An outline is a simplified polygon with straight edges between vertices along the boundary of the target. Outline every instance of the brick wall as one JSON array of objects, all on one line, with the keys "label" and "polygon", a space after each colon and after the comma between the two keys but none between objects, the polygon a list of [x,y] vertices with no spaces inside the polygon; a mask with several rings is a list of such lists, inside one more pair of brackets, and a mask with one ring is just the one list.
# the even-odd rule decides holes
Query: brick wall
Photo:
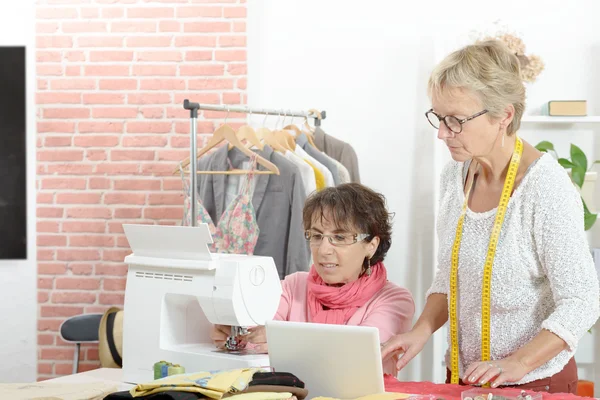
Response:
[{"label": "brick wall", "polygon": [[[246,100],[246,6],[243,1],[174,0],[38,0],[36,21],[37,95],[37,236],[39,321],[38,325],[39,379],[71,373],[73,346],[61,341],[57,333],[60,323],[67,317],[83,313],[101,312],[111,305],[122,306],[127,268],[122,259],[131,252],[121,227],[123,223],[175,224],[182,216],[181,178],[170,175],[177,162],[189,154],[189,113],[182,109],[183,98],[206,103],[244,104]],[[204,111],[198,126],[198,133],[211,133],[225,114]],[[97,346],[87,346],[81,352],[80,371],[99,367]]]}]

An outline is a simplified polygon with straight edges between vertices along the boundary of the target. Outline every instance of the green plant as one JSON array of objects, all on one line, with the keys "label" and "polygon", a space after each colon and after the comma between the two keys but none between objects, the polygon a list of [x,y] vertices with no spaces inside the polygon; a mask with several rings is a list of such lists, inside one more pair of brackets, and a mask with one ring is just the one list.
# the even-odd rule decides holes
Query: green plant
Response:
[{"label": "green plant", "polygon": [[[588,166],[588,160],[586,154],[577,146],[571,143],[570,150],[570,159],[566,158],[560,158],[552,143],[548,141],[542,141],[535,146],[535,148],[542,152],[547,152],[552,151],[556,156],[560,165],[567,169],[571,169],[571,180],[581,189],[584,183],[585,178],[585,174],[589,171]],[[589,230],[594,224],[597,218],[597,214],[591,213],[588,208],[583,198],[582,199],[584,210],[584,218],[585,230]],[[598,159],[590,165],[590,169],[595,164],[600,162]]]}]

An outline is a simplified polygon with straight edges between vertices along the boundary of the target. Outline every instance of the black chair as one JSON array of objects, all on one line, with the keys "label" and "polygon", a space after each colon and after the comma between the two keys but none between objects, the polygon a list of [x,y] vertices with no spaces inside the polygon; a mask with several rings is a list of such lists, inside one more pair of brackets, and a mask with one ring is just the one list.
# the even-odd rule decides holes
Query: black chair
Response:
[{"label": "black chair", "polygon": [[62,339],[67,342],[71,342],[76,344],[76,348],[74,353],[73,366],[73,374],[78,373],[79,356],[81,343],[98,343],[99,338],[98,334],[100,322],[103,314],[86,314],[70,317],[61,324],[59,331]]}]

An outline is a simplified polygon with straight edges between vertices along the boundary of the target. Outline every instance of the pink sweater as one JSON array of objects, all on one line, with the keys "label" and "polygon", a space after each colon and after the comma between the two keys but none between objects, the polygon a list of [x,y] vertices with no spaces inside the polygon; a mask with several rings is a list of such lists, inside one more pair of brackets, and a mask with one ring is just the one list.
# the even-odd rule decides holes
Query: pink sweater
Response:
[{"label": "pink sweater", "polygon": [[[400,287],[388,281],[382,289],[369,301],[357,310],[346,324],[356,326],[370,326],[378,328],[381,342],[385,342],[395,334],[406,332],[411,329],[415,306],[411,293],[406,289]],[[311,322],[307,302],[307,286],[308,272],[297,272],[286,277],[282,283],[283,292],[278,310],[275,319],[284,321]],[[384,372],[396,376],[395,360],[384,362]]]}]

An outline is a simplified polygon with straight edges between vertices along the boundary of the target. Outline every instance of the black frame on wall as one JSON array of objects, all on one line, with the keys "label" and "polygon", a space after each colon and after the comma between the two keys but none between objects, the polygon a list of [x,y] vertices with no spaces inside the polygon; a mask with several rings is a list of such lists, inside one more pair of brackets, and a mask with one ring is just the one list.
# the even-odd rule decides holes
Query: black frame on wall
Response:
[{"label": "black frame on wall", "polygon": [[27,185],[26,142],[26,50],[24,46],[6,47],[0,47],[0,187],[0,259],[27,259]]}]

